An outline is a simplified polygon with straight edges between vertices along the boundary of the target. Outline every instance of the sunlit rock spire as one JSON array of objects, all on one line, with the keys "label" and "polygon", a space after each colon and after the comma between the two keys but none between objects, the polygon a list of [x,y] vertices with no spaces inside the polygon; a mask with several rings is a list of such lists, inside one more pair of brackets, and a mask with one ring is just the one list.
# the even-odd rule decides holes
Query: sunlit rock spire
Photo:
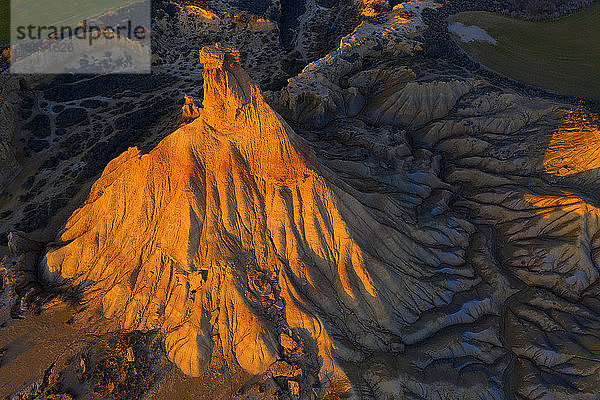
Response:
[{"label": "sunlit rock spire", "polygon": [[[471,227],[455,217],[434,216],[423,225],[410,224],[402,218],[405,206],[391,195],[358,192],[318,162],[313,151],[264,100],[259,89],[237,63],[237,51],[213,45],[200,51],[200,61],[204,62],[204,106],[197,119],[169,135],[147,155],[132,148],[109,163],[92,188],[87,202],[70,217],[56,245],[45,254],[41,273],[49,281],[66,282],[82,290],[90,312],[108,318],[122,329],[159,330],[163,334],[168,355],[186,374],[200,376],[219,359],[254,375],[267,372],[280,360],[291,360],[301,372],[297,378],[303,393],[333,385],[342,392],[351,389],[349,380],[338,361],[361,362],[364,354],[403,349],[427,333],[416,323],[423,312],[447,305],[455,294],[478,283],[468,272],[449,279],[444,271],[461,266]],[[469,318],[473,311],[468,309],[455,318]],[[442,329],[445,321],[440,319],[434,329]],[[434,185],[433,175],[421,178]]]}]

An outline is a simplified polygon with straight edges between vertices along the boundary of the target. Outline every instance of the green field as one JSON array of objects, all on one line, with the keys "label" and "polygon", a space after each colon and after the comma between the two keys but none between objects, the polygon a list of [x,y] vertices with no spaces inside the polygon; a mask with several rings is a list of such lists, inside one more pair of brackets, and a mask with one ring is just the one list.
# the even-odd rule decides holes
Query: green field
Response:
[{"label": "green field", "polygon": [[0,45],[7,43],[9,40],[10,14],[9,12],[10,8],[10,0],[0,0]]},{"label": "green field", "polygon": [[[65,25],[76,26],[77,23],[85,19],[90,19],[101,15],[111,10],[124,6],[133,2],[133,0],[57,0],[42,2],[38,0],[12,0],[13,6],[13,11],[17,10],[13,18],[16,24],[26,26],[30,24],[37,26],[47,26],[52,25],[61,26]],[[11,0],[0,0],[0,44],[10,42],[10,18]]]},{"label": "green field", "polygon": [[563,94],[574,95],[600,100],[600,2],[596,2],[585,10],[557,20],[542,22],[529,22],[486,12],[464,12],[451,17],[451,22],[460,22],[466,26],[475,25],[481,27],[497,41],[496,45],[484,42],[463,42],[456,37],[457,42],[471,57],[489,68],[514,79]]}]

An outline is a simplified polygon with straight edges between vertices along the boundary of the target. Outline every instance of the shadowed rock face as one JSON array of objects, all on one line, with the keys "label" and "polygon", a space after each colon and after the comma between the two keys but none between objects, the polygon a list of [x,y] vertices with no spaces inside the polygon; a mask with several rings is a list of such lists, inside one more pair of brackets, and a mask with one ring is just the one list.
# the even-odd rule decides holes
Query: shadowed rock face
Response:
[{"label": "shadowed rock face", "polygon": [[[598,275],[597,152],[598,118],[584,110],[516,93],[450,67],[408,61],[410,68],[388,60],[402,58],[398,48],[416,38],[418,24],[407,22],[399,38],[389,41],[396,31],[389,28],[400,12],[423,4],[411,1],[387,14],[388,23],[379,28],[384,34],[378,35],[371,24],[365,23],[344,39],[337,50],[307,67],[280,92],[273,95],[273,101],[290,121],[311,129],[300,133],[310,138],[321,162],[356,189],[369,193],[385,191],[395,197],[413,202],[414,206],[406,210],[414,227],[434,216],[456,216],[473,224],[461,261],[438,272],[449,279],[472,279],[473,284],[453,291],[447,303],[422,312],[402,333],[402,352],[397,356],[370,354],[355,377],[365,398],[549,398],[595,398],[597,378],[591,371],[599,366],[596,327],[600,310],[595,299]],[[435,188],[428,182],[414,180],[424,165],[440,165],[436,175],[447,186]],[[364,69],[364,61],[373,58],[383,61],[373,68]],[[441,163],[416,161],[427,154]],[[409,289],[408,299],[418,292],[418,286]],[[426,249],[437,245],[420,242]]]}]

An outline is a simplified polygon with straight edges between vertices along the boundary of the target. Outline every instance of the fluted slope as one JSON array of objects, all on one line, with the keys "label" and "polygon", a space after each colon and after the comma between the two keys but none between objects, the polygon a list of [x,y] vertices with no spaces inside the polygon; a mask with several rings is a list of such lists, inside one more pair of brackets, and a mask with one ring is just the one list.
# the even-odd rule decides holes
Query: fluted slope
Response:
[{"label": "fluted slope", "polygon": [[472,226],[454,217],[433,218],[416,226],[403,221],[403,205],[392,197],[354,193],[317,162],[311,150],[264,101],[259,90],[239,66],[235,51],[216,47],[202,49],[201,60],[204,64],[204,108],[199,119],[171,134],[146,156],[132,148],[110,163],[92,189],[86,204],[71,216],[60,238],[62,244],[46,253],[43,267],[47,278],[84,287],[90,304],[101,304],[103,314],[129,329],[161,329],[170,357],[186,374],[199,375],[215,356],[223,355],[251,373],[264,372],[275,360],[297,353],[304,355],[297,361],[306,375],[322,381],[346,376],[336,365],[336,358],[360,359],[360,351],[403,351],[402,338],[425,334],[404,332],[423,312],[451,301],[453,293],[475,285],[470,273],[449,280],[443,273],[445,266],[461,264]]}]

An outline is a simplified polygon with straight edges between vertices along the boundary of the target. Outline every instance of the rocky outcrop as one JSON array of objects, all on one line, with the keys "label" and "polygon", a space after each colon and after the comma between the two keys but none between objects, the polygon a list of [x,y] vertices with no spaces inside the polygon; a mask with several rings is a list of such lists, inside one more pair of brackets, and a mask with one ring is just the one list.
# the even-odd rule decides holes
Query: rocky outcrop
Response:
[{"label": "rocky outcrop", "polygon": [[11,232],[8,237],[9,254],[0,257],[0,325],[4,326],[13,318],[20,318],[24,314],[35,309],[34,304],[40,305],[39,295],[40,290],[36,274],[40,257],[45,244],[30,239],[22,232]]},{"label": "rocky outcrop", "polygon": [[446,116],[460,98],[469,91],[477,84],[477,80],[455,80],[447,82],[434,81],[428,82],[403,81],[403,77],[407,74],[404,68],[400,72],[401,77],[396,76],[395,71],[386,70],[366,71],[367,74],[374,73],[382,75],[375,82],[368,80],[366,83],[362,72],[350,79],[350,84],[355,84],[369,93],[366,101],[367,105],[362,114],[366,120],[375,125],[379,124],[405,126],[412,128],[420,127],[433,120]]},{"label": "rocky outcrop", "polygon": [[[367,193],[393,193],[397,198],[411,203],[403,217],[413,225],[436,215],[458,215],[473,224],[461,267],[470,270],[465,275],[453,266],[446,271],[452,276],[469,276],[477,282],[452,296],[448,305],[422,312],[384,356],[374,355],[358,362],[353,381],[364,398],[560,398],[594,398],[597,378],[590,372],[599,366],[595,330],[598,313],[595,297],[598,273],[597,178],[597,118],[586,111],[497,87],[476,76],[466,76],[460,68],[402,57],[405,50],[391,56],[375,46],[372,52],[363,44],[384,40],[375,32],[363,41],[356,41],[344,51],[340,48],[309,67],[271,100],[291,120],[295,120],[317,150],[319,159],[352,187]],[[355,87],[365,107],[347,113],[347,104],[334,96]],[[414,179],[427,170],[441,180],[441,186]],[[317,93],[312,103],[305,101],[307,94]],[[379,63],[367,58],[377,53]],[[389,12],[383,16],[390,24]]]},{"label": "rocky outcrop", "polygon": [[342,39],[338,48],[324,57],[306,66],[299,75],[290,79],[289,84],[278,93],[271,94],[270,99],[283,114],[287,118],[308,127],[322,128],[335,119],[357,116],[365,107],[363,114],[374,122],[412,124],[422,124],[436,116],[441,117],[451,108],[460,96],[473,86],[475,82],[461,81],[439,83],[415,82],[416,77],[410,68],[402,67],[395,70],[364,70],[363,61],[370,58],[394,58],[413,54],[422,48],[416,37],[427,28],[421,18],[421,12],[427,7],[438,7],[434,2],[407,2],[396,6],[391,11],[379,13],[376,20],[364,20],[353,32]]},{"label": "rocky outcrop", "polygon": [[[201,60],[205,65],[203,115],[166,138],[147,156],[132,148],[111,162],[94,186],[85,205],[71,216],[60,239],[64,244],[48,251],[43,262],[46,280],[65,280],[86,290],[107,318],[117,319],[125,329],[162,329],[169,356],[187,374],[199,375],[219,353],[251,373],[260,373],[285,354],[286,347],[300,352],[305,385],[346,378],[335,357],[361,359],[359,350],[380,351],[404,347],[403,333],[423,311],[448,303],[452,292],[463,290],[477,283],[468,275],[451,280],[444,277],[439,266],[461,264],[473,226],[457,217],[435,217],[417,226],[404,222],[405,206],[393,197],[356,192],[318,163],[310,149],[264,101],[259,90],[238,65],[234,51],[218,47],[202,49]],[[444,187],[433,174],[413,178]],[[417,245],[426,242],[436,247]]]}]

